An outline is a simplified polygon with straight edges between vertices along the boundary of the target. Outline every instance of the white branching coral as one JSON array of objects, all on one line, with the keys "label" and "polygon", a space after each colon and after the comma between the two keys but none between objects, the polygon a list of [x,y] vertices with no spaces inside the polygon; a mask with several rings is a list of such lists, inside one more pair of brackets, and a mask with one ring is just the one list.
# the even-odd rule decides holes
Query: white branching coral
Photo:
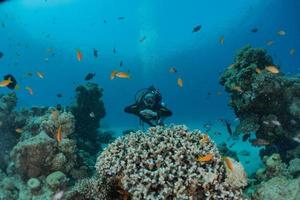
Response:
[{"label": "white branching coral", "polygon": [[116,191],[122,191],[123,195],[128,196],[132,199],[225,199],[243,199],[241,187],[245,184],[235,185],[233,186],[225,181],[226,177],[225,168],[224,164],[215,144],[211,141],[207,135],[202,134],[198,131],[191,132],[184,126],[171,126],[169,127],[152,127],[145,133],[140,131],[130,134],[118,139],[107,147],[98,158],[96,166],[97,173],[99,177],[104,178],[109,182],[113,182],[120,188]]}]

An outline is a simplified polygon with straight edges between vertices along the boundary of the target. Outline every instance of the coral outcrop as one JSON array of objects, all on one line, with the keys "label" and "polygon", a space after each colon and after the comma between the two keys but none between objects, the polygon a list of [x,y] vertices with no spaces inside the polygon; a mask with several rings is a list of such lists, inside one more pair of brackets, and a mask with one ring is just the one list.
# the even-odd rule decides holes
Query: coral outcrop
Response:
[{"label": "coral outcrop", "polygon": [[257,184],[247,189],[251,192],[251,199],[267,200],[271,199],[282,200],[291,200],[300,199],[300,181],[299,174],[300,170],[299,165],[299,158],[294,159],[290,161],[288,165],[282,162],[279,154],[274,154],[268,157],[266,155],[263,160],[265,167],[257,171],[255,178],[257,182]]},{"label": "coral outcrop", "polygon": [[[88,198],[101,199],[110,199],[112,192],[115,196],[112,199],[217,199],[243,199],[242,189],[247,184],[245,172],[243,168],[238,162],[231,160],[229,169],[224,163],[215,144],[210,140],[208,136],[197,131],[190,132],[185,126],[158,127],[149,128],[146,133],[140,131],[128,134],[118,139],[107,147],[98,158],[96,166],[97,175],[93,178],[80,183],[77,189],[80,194]],[[198,157],[204,157],[208,156],[209,159],[200,161]]]},{"label": "coral outcrop", "polygon": [[[299,109],[300,107],[300,77],[287,77],[280,71],[279,67],[274,64],[271,58],[264,49],[247,46],[238,52],[232,65],[227,68],[220,79],[220,83],[224,85],[225,89],[230,95],[231,99],[229,105],[233,108],[236,115],[241,121],[237,128],[235,134],[249,134],[254,131],[258,140],[251,141],[255,145],[266,145],[266,149],[261,151],[261,155],[269,155],[275,152],[279,152],[285,161],[293,158],[287,158],[287,151],[296,147],[297,143],[294,138],[299,135],[300,121]],[[272,148],[273,144],[276,148]]]},{"label": "coral outcrop", "polygon": [[16,143],[17,141],[17,137],[14,130],[15,130],[14,124],[10,122],[14,122],[16,117],[16,114],[14,110],[16,106],[17,100],[16,94],[15,93],[11,93],[6,95],[0,94],[0,169],[2,168],[3,169],[7,166],[8,162],[8,153],[11,149]]},{"label": "coral outcrop", "polygon": [[79,133],[81,137],[89,140],[94,141],[97,136],[97,130],[100,126],[100,119],[104,117],[105,113],[104,104],[102,99],[103,93],[103,89],[98,86],[97,84],[93,83],[88,83],[85,85],[81,85],[76,88],[76,104],[72,108],[72,113],[74,114],[76,121],[75,125],[76,133]]}]

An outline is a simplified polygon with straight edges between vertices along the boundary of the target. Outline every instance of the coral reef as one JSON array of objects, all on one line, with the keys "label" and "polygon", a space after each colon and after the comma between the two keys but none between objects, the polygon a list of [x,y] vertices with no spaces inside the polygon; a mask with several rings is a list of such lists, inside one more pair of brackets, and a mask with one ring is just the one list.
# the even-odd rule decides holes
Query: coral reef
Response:
[{"label": "coral reef", "polygon": [[[215,144],[210,140],[208,136],[197,131],[190,132],[185,126],[158,127],[149,128],[146,133],[140,131],[128,134],[118,139],[107,147],[97,159],[96,169],[97,173],[95,177],[91,179],[83,181],[77,185],[77,192],[87,198],[102,199],[107,199],[113,194],[115,195],[113,199],[218,199],[243,199],[242,188],[246,186],[247,182],[245,172],[242,166],[233,159],[229,170],[220,155]],[[199,157],[208,155],[210,159],[199,161]]]},{"label": "coral reef", "polygon": [[100,119],[104,117],[105,113],[104,104],[102,98],[103,93],[103,89],[98,86],[97,84],[93,83],[88,83],[85,85],[81,85],[76,88],[76,104],[72,108],[72,112],[75,117],[76,121],[75,126],[75,131],[79,141],[79,147],[91,153],[95,153],[99,150],[99,146],[97,142],[98,133],[98,129],[100,126]]},{"label": "coral reef", "polygon": [[229,105],[233,108],[236,115],[241,121],[234,134],[249,134],[254,131],[259,142],[256,140],[251,141],[256,145],[267,145],[265,149],[261,151],[261,156],[269,155],[275,152],[280,153],[284,160],[291,160],[293,157],[288,158],[286,152],[296,147],[297,143],[294,139],[299,135],[300,121],[299,109],[300,107],[300,77],[288,77],[279,71],[279,67],[275,67],[271,57],[263,49],[246,46],[238,52],[232,65],[227,68],[220,79],[220,83],[225,86],[225,90],[230,94],[231,99]]},{"label": "coral reef", "polygon": [[17,137],[15,133],[14,123],[10,123],[10,122],[14,122],[16,117],[16,113],[14,111],[17,102],[17,98],[15,94],[16,93],[11,93],[7,95],[4,95],[0,94],[0,169],[2,168],[3,169],[7,166],[8,162],[8,153],[14,145],[15,145],[17,141]]},{"label": "coral reef", "polygon": [[265,167],[257,171],[255,179],[256,179],[256,184],[247,189],[252,199],[267,200],[271,199],[282,200],[292,200],[300,198],[300,180],[299,175],[300,169],[299,165],[300,163],[300,159],[298,158],[291,160],[288,165],[282,162],[279,154],[274,154],[268,157],[266,155],[263,160],[265,165]]}]

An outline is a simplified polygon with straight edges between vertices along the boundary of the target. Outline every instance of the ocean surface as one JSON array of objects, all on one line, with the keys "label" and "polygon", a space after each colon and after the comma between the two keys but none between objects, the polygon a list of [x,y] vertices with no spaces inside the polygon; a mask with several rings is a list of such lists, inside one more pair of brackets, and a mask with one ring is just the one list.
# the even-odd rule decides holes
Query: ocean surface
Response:
[{"label": "ocean surface", "polygon": [[[250,151],[249,157],[237,154],[248,175],[254,174],[263,164],[259,155],[260,147],[254,147],[249,141],[242,142],[242,136],[232,139],[222,119],[229,121],[233,131],[239,123],[239,119],[229,105],[230,95],[219,82],[222,73],[233,63],[236,52],[246,45],[265,49],[272,58],[274,62],[286,76],[294,76],[300,73],[300,30],[299,21],[300,0],[242,0],[212,1],[194,0],[187,1],[135,0],[128,1],[108,0],[12,0],[0,2],[0,54],[0,78],[10,73],[17,81],[20,89],[12,90],[6,87],[0,87],[0,94],[17,93],[17,109],[45,106],[55,107],[56,105],[69,106],[76,102],[76,87],[90,82],[99,84],[103,91],[103,99],[106,115],[101,121],[99,129],[113,131],[115,137],[121,137],[123,131],[128,129],[145,130],[148,126],[141,127],[138,117],[124,112],[124,108],[133,103],[136,92],[152,85],[160,91],[164,104],[174,114],[165,120],[165,124],[184,124],[192,130],[197,129],[207,133],[217,144],[226,142],[234,152]],[[114,69],[130,74],[130,78],[110,78]],[[96,73],[89,82],[84,79],[88,73]],[[178,83],[178,77],[183,81],[182,88]],[[278,34],[279,30],[284,30],[284,37]],[[172,66],[177,72],[169,73]],[[195,31],[196,26],[201,26],[200,30]],[[43,77],[38,77],[37,72],[41,73]],[[82,57],[79,61],[78,52]],[[29,92],[28,87],[32,90],[33,94]],[[272,40],[272,45],[266,44]]]}]

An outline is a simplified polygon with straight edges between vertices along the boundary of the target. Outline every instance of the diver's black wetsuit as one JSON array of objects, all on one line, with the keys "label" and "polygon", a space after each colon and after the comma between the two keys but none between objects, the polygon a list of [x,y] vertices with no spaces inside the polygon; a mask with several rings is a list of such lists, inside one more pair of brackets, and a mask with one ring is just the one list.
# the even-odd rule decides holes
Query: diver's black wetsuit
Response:
[{"label": "diver's black wetsuit", "polygon": [[[172,115],[172,112],[164,106],[162,105],[161,100],[162,99],[160,93],[152,86],[147,89],[147,90],[143,92],[139,99],[136,99],[136,103],[133,104],[126,107],[125,107],[124,111],[127,113],[133,114],[139,117],[141,121],[145,122],[150,126],[163,125],[162,118],[168,117]],[[154,100],[154,104],[152,106],[148,106],[145,102],[144,99],[147,94],[151,94],[153,93]],[[150,111],[156,114],[156,116],[147,117],[142,114],[141,111],[151,110]]]}]

